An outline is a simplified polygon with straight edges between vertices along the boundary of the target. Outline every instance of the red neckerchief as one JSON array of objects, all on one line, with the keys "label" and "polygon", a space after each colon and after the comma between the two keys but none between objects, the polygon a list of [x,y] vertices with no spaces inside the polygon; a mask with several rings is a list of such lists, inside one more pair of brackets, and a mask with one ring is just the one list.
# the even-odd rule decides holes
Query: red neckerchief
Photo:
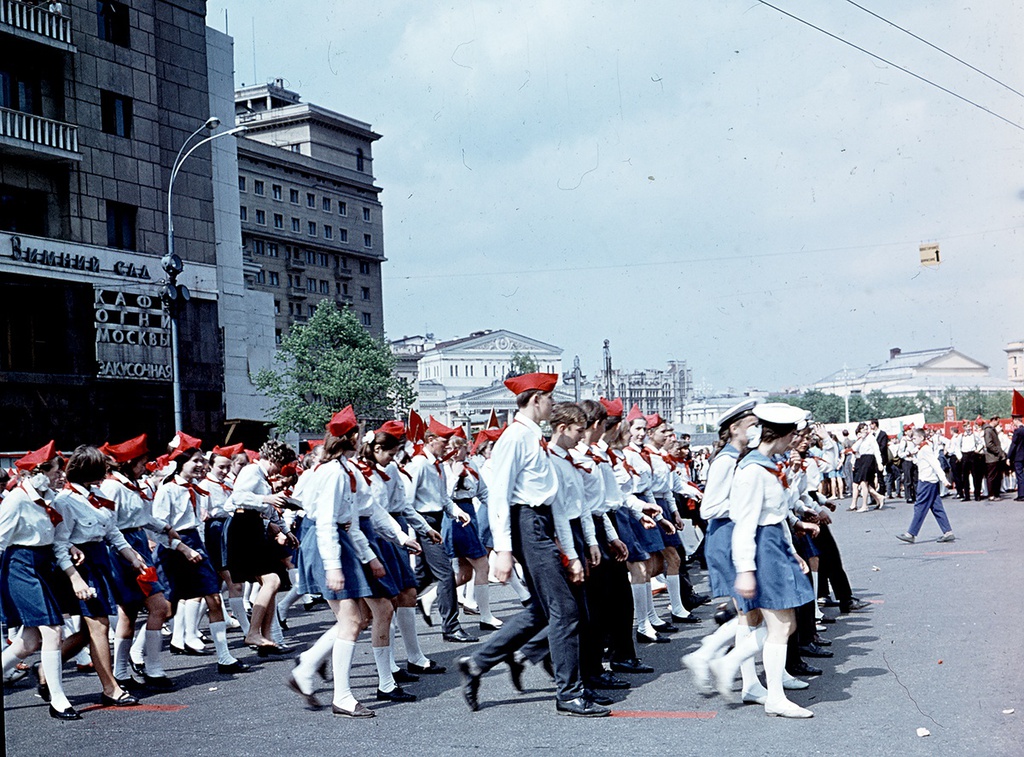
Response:
[{"label": "red neckerchief", "polygon": [[471,476],[475,479],[479,480],[479,475],[476,470],[471,467],[467,462],[462,462],[462,469],[458,476],[459,482],[464,481],[467,476]]},{"label": "red neckerchief", "polygon": [[413,481],[411,475],[405,470],[404,466],[399,465],[397,467],[401,475],[404,475],[409,481]]},{"label": "red neckerchief", "polygon": [[113,474],[111,478],[138,495],[141,498],[145,501],[152,501],[152,496],[148,495],[137,483],[130,480],[122,474]]},{"label": "red neckerchief", "polygon": [[343,469],[347,474],[349,478],[350,490],[353,494],[357,492],[357,480],[350,464],[349,466],[347,459],[343,459],[341,463]]},{"label": "red neckerchief", "polygon": [[783,463],[777,463],[774,469],[770,468],[765,468],[767,470],[778,478],[784,488],[788,488],[789,486],[788,480],[785,473]]},{"label": "red neckerchief", "polygon": [[595,466],[607,462],[607,461],[596,453],[594,451],[592,448],[588,447],[584,454],[595,462]]},{"label": "red neckerchief", "polygon": [[86,498],[91,505],[98,510],[105,508],[111,511],[116,510],[116,504],[114,501],[98,495],[89,490],[84,493],[78,490],[73,483],[67,482],[64,488]]},{"label": "red neckerchief", "polygon": [[224,481],[219,481],[208,476],[206,476],[203,480],[219,485],[225,493],[229,495],[233,492],[233,488]]},{"label": "red neckerchief", "polygon": [[372,486],[372,481],[374,469],[364,460],[356,460],[356,465],[362,474],[367,484]]},{"label": "red neckerchief", "polygon": [[63,521],[62,515],[54,508],[45,502],[41,495],[27,482],[23,482],[18,488],[21,488],[33,503],[43,508],[48,516],[51,523],[54,527]]},{"label": "red neckerchief", "polygon": [[569,463],[572,467],[585,473],[590,474],[591,472],[589,469],[573,460],[569,451],[566,451],[564,457],[559,451],[561,448],[554,444],[554,451],[551,453]]},{"label": "red neckerchief", "polygon": [[182,482],[174,481],[180,486],[188,490],[190,502],[193,508],[194,512],[198,512],[198,496],[196,495],[208,496],[208,492],[201,488],[196,484],[190,481],[184,481]]}]

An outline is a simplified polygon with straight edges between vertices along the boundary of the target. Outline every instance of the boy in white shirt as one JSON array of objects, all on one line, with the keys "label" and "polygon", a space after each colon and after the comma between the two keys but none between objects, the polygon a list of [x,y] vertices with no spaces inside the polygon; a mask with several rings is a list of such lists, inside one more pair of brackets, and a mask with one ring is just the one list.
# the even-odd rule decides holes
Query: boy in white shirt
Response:
[{"label": "boy in white shirt", "polygon": [[913,519],[907,532],[898,534],[896,538],[913,545],[928,512],[932,512],[942,532],[937,542],[951,542],[955,540],[949,521],[941,501],[939,489],[941,481],[946,482],[946,477],[933,447],[926,442],[924,429],[914,429],[912,439],[917,448],[914,457],[918,472],[918,480]]}]

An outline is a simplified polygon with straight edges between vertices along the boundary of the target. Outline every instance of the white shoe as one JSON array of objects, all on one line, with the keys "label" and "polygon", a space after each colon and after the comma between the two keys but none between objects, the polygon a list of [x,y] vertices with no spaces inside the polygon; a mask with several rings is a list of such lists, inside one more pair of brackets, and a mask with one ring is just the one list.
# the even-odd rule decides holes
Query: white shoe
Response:
[{"label": "white shoe", "polygon": [[765,703],[765,712],[768,716],[799,719],[813,718],[813,712],[794,703],[788,700],[783,701],[772,705]]},{"label": "white shoe", "polygon": [[789,677],[783,679],[783,690],[801,690],[809,688],[809,682],[793,677]]},{"label": "white shoe", "polygon": [[703,655],[694,652],[684,656],[682,659],[684,666],[688,668],[693,675],[695,684],[698,691],[705,696],[709,696],[713,694],[715,689],[711,671],[709,665],[709,660]]},{"label": "white shoe", "polygon": [[721,696],[729,702],[736,702],[737,699],[733,690],[733,685],[737,671],[726,664],[725,658],[717,658],[707,663],[715,682],[715,687],[720,696]]},{"label": "white shoe", "polygon": [[239,621],[233,616],[229,614],[225,615],[226,628],[231,629],[237,629],[241,627]]},{"label": "white shoe", "polygon": [[741,701],[746,704],[754,704],[765,705],[767,698],[767,691],[759,682],[747,690],[742,691],[741,696]]},{"label": "white shoe", "polygon": [[817,632],[819,633],[824,632],[827,630],[825,625],[817,622],[815,627]]}]

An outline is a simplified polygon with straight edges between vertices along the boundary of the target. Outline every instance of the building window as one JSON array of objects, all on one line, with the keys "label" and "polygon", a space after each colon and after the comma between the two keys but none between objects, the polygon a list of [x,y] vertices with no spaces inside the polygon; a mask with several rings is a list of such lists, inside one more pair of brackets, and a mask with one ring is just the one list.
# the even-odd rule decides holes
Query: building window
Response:
[{"label": "building window", "polygon": [[489,366],[485,365],[483,367],[483,376],[486,377],[488,376],[488,367]]},{"label": "building window", "polygon": [[128,8],[125,4],[118,2],[102,2],[97,2],[98,32],[99,39],[124,47],[130,47],[130,28]]},{"label": "building window", "polygon": [[101,111],[102,131],[109,134],[127,138],[131,137],[133,110],[133,102],[131,98],[107,91],[101,90]]},{"label": "building window", "polygon": [[329,225],[324,225],[324,238],[328,240],[333,239],[333,227]]},{"label": "building window", "polygon": [[472,365],[467,365],[467,376],[472,378],[474,374]]},{"label": "building window", "polygon": [[282,341],[282,329],[275,329],[275,345],[281,345]]},{"label": "building window", "polygon": [[364,152],[360,147],[357,151],[356,170],[362,173],[365,169],[365,159]]},{"label": "building window", "polygon": [[341,283],[339,282],[337,283],[336,284],[336,295],[341,295],[342,293]]},{"label": "building window", "polygon": [[260,180],[254,180],[253,185],[253,193],[258,196],[264,196],[265,192],[265,185],[264,181]]},{"label": "building window", "polygon": [[348,242],[348,234],[347,229],[339,229],[339,241],[346,243]]},{"label": "building window", "polygon": [[291,220],[291,227],[293,232],[297,233],[301,233],[301,219],[293,217]]},{"label": "building window", "polygon": [[290,189],[289,197],[289,201],[293,204],[299,204],[299,191],[296,189]]},{"label": "building window", "polygon": [[370,272],[370,264],[365,261],[360,261],[360,266],[359,268],[360,274],[368,275]]},{"label": "building window", "polygon": [[342,291],[343,295],[348,295],[349,293],[348,288],[348,284],[346,283],[342,283]]},{"label": "building window", "polygon": [[245,176],[239,176],[238,183],[238,187],[240,192],[246,192],[246,186],[247,184]]},{"label": "building window", "polygon": [[256,282],[262,285],[266,283],[266,275],[265,271],[261,270],[256,274]]},{"label": "building window", "polygon": [[247,206],[240,206],[240,220],[244,222],[247,221]]},{"label": "building window", "polygon": [[314,315],[316,306],[315,304],[310,304],[307,307],[307,311],[310,318]]},{"label": "building window", "polygon": [[136,238],[135,229],[137,209],[132,206],[107,200],[106,204],[107,220],[107,246],[112,248],[130,250],[136,249]]},{"label": "building window", "polygon": [[283,199],[282,186],[274,184],[272,187],[272,198],[279,201]]},{"label": "building window", "polygon": [[362,316],[362,324],[365,326],[372,326],[372,318],[370,313],[365,312],[361,314]]},{"label": "building window", "polygon": [[[316,253],[310,249],[305,252],[305,260],[307,264],[312,265],[316,264]],[[296,257],[300,257],[297,254]]]},{"label": "building window", "polygon": [[363,218],[364,222],[371,222],[371,212],[369,208],[362,208]]},{"label": "building window", "polygon": [[269,285],[276,287],[280,285],[280,277],[278,272],[272,271],[269,274]]},{"label": "building window", "polygon": [[343,216],[347,216],[347,203],[343,201],[338,201],[338,209],[339,215]]},{"label": "building window", "polygon": [[279,315],[281,312],[281,308],[280,301],[275,299],[274,304],[274,309],[275,315]]},{"label": "building window", "polygon": [[316,195],[313,193],[307,193],[306,197],[306,201],[307,207],[312,208],[316,208]]},{"label": "building window", "polygon": [[313,221],[308,221],[308,235],[313,237],[317,236],[317,224]]},{"label": "building window", "polygon": [[322,200],[322,210],[326,212],[332,212],[332,202],[330,198],[324,197]]},{"label": "building window", "polygon": [[264,210],[258,209],[255,212],[255,221],[257,225],[266,225],[266,214]]},{"label": "building window", "polygon": [[321,294],[329,295],[330,291],[329,282],[325,280],[321,280],[319,283],[319,289]]},{"label": "building window", "polygon": [[253,249],[255,254],[261,255],[265,255],[265,244],[263,240],[253,240]]},{"label": "building window", "polygon": [[322,267],[328,267],[328,255],[325,253],[317,253],[317,264]]},{"label": "building window", "polygon": [[361,287],[361,299],[365,301],[370,300],[370,287]]},{"label": "building window", "polygon": [[307,284],[306,288],[308,292],[312,293],[316,293],[316,280],[312,278],[307,278]]},{"label": "building window", "polygon": [[369,234],[364,234],[363,243],[365,248],[372,248],[372,236]]},{"label": "building window", "polygon": [[283,214],[274,213],[273,217],[274,229],[283,229]]},{"label": "building window", "polygon": [[277,243],[271,242],[267,246],[268,256],[277,258],[279,253],[279,248]]}]

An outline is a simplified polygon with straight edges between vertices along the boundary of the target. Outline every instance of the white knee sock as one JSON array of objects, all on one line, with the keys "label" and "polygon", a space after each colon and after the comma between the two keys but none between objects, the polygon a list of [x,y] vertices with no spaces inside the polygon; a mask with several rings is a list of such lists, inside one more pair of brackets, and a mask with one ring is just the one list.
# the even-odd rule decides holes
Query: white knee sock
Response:
[{"label": "white knee sock", "polygon": [[132,639],[115,636],[113,648],[113,671],[115,679],[126,679],[130,677],[131,673],[129,665],[129,656]]},{"label": "white knee sock", "polygon": [[513,570],[509,578],[508,583],[516,593],[520,601],[524,602],[529,600],[531,596],[530,593],[519,577],[515,570]]},{"label": "white knee sock", "polygon": [[667,588],[670,600],[671,613],[683,617],[687,617],[690,613],[685,607],[682,601],[680,576],[678,575],[667,575],[666,580]]},{"label": "white knee sock", "polygon": [[160,630],[147,630],[143,632],[144,646],[145,671],[147,676],[156,677],[166,676],[165,670],[162,665],[161,655],[162,651],[162,635]]},{"label": "white knee sock", "polygon": [[6,677],[20,661],[27,657],[23,641],[19,637],[10,644],[6,646],[2,653],[2,668],[3,676]]},{"label": "white knee sock", "polygon": [[647,604],[651,597],[650,584],[646,582],[645,583],[631,584],[631,588],[633,596],[634,610],[637,631],[650,636],[654,636],[655,632],[648,617]]},{"label": "white knee sock", "polygon": [[430,662],[423,653],[419,644],[416,628],[416,609],[412,607],[398,607],[395,613],[395,618],[401,634],[406,651],[407,662],[420,666],[427,666]]},{"label": "white knee sock", "polygon": [[702,639],[701,644],[696,653],[701,655],[704,659],[709,660],[714,658],[723,649],[735,640],[737,635],[736,630],[738,623],[737,618],[733,619],[720,626],[712,633]]},{"label": "white knee sock", "polygon": [[[135,635],[130,648],[130,659],[138,664],[142,664],[144,656],[144,649],[146,641],[146,629],[145,624],[137,621]],[[158,629],[157,633],[162,634]]]},{"label": "white knee sock", "polygon": [[231,665],[237,661],[231,654],[228,648],[227,638],[226,623],[222,621],[210,623],[210,628],[214,643],[219,664],[226,665]]},{"label": "white knee sock", "polygon": [[389,656],[389,668],[393,674],[399,671],[400,667],[397,665],[395,655],[395,644],[396,646],[395,631],[396,626],[395,626],[393,618],[392,629],[388,648]]},{"label": "white knee sock", "polygon": [[277,608],[282,618],[287,618],[288,612],[301,595],[297,590],[298,580],[298,570],[293,568],[288,571],[292,588],[282,597],[277,601]]},{"label": "white knee sock", "polygon": [[653,599],[653,587],[651,584],[647,584],[648,589],[645,600],[646,601],[647,617],[651,625],[660,624],[664,622],[656,612]]},{"label": "white knee sock", "polygon": [[811,575],[815,600],[813,604],[816,620],[820,620],[824,615],[817,601],[819,585],[819,575],[818,571],[812,571],[810,575]]},{"label": "white knee sock", "polygon": [[271,615],[271,632],[270,636],[272,641],[276,644],[280,645],[284,645],[284,637],[277,614],[276,609],[272,603],[268,610]]},{"label": "white knee sock", "polygon": [[298,662],[292,673],[304,691],[312,691],[314,676],[327,657],[331,655],[334,643],[337,638],[337,628],[335,624],[322,634],[311,647],[299,655]]},{"label": "white knee sock", "polygon": [[62,685],[62,668],[61,653],[59,649],[51,651],[42,651],[40,655],[41,659],[41,668],[50,692],[50,704],[57,710],[62,712],[72,706],[67,698]]},{"label": "white knee sock", "polygon": [[463,585],[463,591],[464,600],[463,604],[467,607],[472,608],[478,607],[480,602],[477,592],[478,588],[471,579],[470,581]]},{"label": "white knee sock", "polygon": [[245,583],[249,604],[252,605],[256,602],[261,586],[258,582]]},{"label": "white knee sock", "polygon": [[244,598],[240,596],[238,597],[229,597],[228,603],[235,618],[239,622],[243,634],[248,635],[250,628],[249,620],[245,610],[245,605]]},{"label": "white knee sock", "polygon": [[481,622],[489,623],[495,625],[501,625],[501,621],[493,616],[490,608],[489,593],[490,588],[489,584],[481,584],[475,586],[475,596],[479,609]]},{"label": "white knee sock", "polygon": [[198,629],[201,617],[202,607],[205,603],[200,600],[194,599],[190,599],[184,603],[185,607],[183,628],[184,636],[183,640],[186,645],[198,648],[202,648],[203,644],[199,636]]},{"label": "white knee sock", "polygon": [[178,648],[182,647],[184,643],[185,615],[188,603],[187,601],[179,601],[177,608],[172,621],[172,626],[171,645]]},{"label": "white knee sock", "polygon": [[763,650],[763,657],[768,693],[767,702],[776,706],[782,702],[788,701],[783,688],[783,677],[787,655],[787,643],[765,642]]},{"label": "white knee sock", "polygon": [[332,665],[334,677],[334,694],[333,705],[351,711],[357,703],[351,692],[349,682],[350,670],[356,642],[335,638],[332,649]]},{"label": "white knee sock", "polygon": [[722,660],[721,669],[725,677],[732,679],[742,668],[745,661],[752,658],[758,652],[759,646],[758,639],[750,627],[741,623],[736,626],[736,642],[734,648]]},{"label": "white knee sock", "polygon": [[740,664],[740,669],[743,691],[749,693],[763,688],[757,675],[755,665],[757,652],[762,650],[767,636],[767,628],[762,624],[750,632],[748,638],[753,638],[755,643],[756,651],[751,655],[742,660]]},{"label": "white knee sock", "polygon": [[378,688],[385,693],[393,691],[397,685],[394,679],[390,665],[389,652],[389,646],[377,647],[372,647],[375,663],[377,670],[379,683]]}]

